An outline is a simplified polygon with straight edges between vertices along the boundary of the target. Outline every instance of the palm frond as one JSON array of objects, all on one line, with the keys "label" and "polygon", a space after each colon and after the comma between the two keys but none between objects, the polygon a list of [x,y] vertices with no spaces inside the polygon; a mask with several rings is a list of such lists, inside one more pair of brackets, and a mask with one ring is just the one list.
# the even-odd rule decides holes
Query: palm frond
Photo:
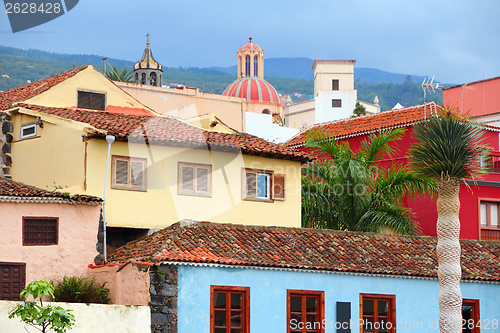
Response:
[{"label": "palm frond", "polygon": [[409,150],[411,156],[414,162],[411,165],[422,174],[431,177],[436,178],[447,177],[455,179],[459,179],[479,176],[482,172],[480,162],[481,158],[485,155],[488,149],[483,143],[483,137],[484,131],[481,126],[467,119],[461,118],[449,112],[433,116],[426,122],[419,124],[414,127],[414,137],[416,142]]}]

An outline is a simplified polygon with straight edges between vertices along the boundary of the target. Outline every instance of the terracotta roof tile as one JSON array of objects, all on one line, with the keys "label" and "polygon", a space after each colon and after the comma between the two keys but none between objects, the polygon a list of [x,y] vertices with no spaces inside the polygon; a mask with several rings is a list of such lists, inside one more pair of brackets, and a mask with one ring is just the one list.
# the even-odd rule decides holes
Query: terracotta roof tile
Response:
[{"label": "terracotta roof tile", "polygon": [[52,76],[41,80],[10,89],[1,93],[0,94],[0,110],[4,110],[8,109],[10,103],[26,101],[26,100],[31,98],[50,89],[52,87],[58,84],[75,75],[89,66],[87,65],[69,70]]},{"label": "terracotta roof tile", "polygon": [[49,191],[1,177],[0,178],[0,202],[54,202],[78,204],[98,204],[102,202],[102,199],[97,197],[85,195],[70,195],[54,191]]},{"label": "terracotta roof tile", "polygon": [[48,107],[22,103],[17,103],[15,106],[79,122],[88,124],[97,129],[105,132],[105,134],[99,133],[93,135],[97,137],[102,137],[106,134],[115,135],[118,140],[133,142],[147,142],[151,144],[198,148],[203,149],[209,148],[214,150],[232,152],[242,152],[243,154],[293,160],[305,162],[311,159],[310,155],[278,144],[272,143],[252,135],[243,133],[232,134],[206,131],[169,116],[151,116],[111,113],[103,111],[86,110],[74,108],[62,108]]},{"label": "terracotta roof tile", "polygon": [[[381,112],[377,114],[345,119],[324,123],[314,125],[298,134],[285,143],[288,147],[301,147],[307,140],[307,133],[313,129],[321,129],[330,132],[332,136],[339,138],[360,135],[383,129],[393,128],[407,126],[424,120],[424,104],[400,109]],[[427,104],[426,111],[427,115],[434,114],[443,109],[432,102]]]},{"label": "terracotta roof tile", "polygon": [[[348,272],[437,278],[436,237],[411,237],[297,228],[249,226],[203,222],[183,221],[123,246],[109,257],[109,263],[124,263],[131,260],[160,262],[164,261],[219,264]],[[464,280],[500,281],[500,242],[493,242],[462,240],[462,272]]]}]

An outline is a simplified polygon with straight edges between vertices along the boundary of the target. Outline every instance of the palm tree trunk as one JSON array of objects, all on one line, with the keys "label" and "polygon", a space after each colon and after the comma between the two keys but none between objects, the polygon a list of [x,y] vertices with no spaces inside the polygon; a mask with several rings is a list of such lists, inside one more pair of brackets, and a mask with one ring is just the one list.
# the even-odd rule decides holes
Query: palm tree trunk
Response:
[{"label": "palm tree trunk", "polygon": [[455,180],[450,180],[442,179],[438,181],[438,189],[437,210],[438,214],[437,227],[437,233],[438,277],[440,285],[439,299],[440,313],[439,321],[441,333],[462,333],[462,297],[460,288],[461,272],[461,263],[460,265],[461,251],[459,237],[460,230],[459,211],[460,206],[459,195],[460,184]]}]

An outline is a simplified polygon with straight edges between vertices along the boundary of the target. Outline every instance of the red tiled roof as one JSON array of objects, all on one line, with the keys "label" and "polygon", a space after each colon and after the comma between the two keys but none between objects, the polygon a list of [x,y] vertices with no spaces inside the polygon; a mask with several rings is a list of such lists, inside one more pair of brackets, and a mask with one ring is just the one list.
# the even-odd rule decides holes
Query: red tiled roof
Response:
[{"label": "red tiled roof", "polygon": [[102,199],[97,197],[86,195],[70,195],[59,192],[45,190],[31,186],[2,177],[0,177],[0,202],[53,202],[77,204],[88,204],[93,205],[101,203]]},{"label": "red tiled roof", "polygon": [[[328,131],[332,137],[341,138],[361,135],[382,129],[386,129],[406,126],[420,122],[424,119],[424,104],[400,109],[381,112],[377,114],[339,120],[325,123],[317,124],[301,132],[285,143],[289,147],[301,147],[307,140],[307,134],[310,130],[317,129]],[[443,108],[433,103],[427,103],[426,111],[427,115],[435,114]]]},{"label": "red tiled roof", "polygon": [[[232,152],[242,152],[243,154],[293,160],[305,162],[311,159],[310,155],[278,144],[272,143],[258,137],[244,133],[230,134],[206,131],[169,116],[149,116],[113,113],[101,111],[48,107],[21,103],[17,103],[15,106],[91,125],[95,128],[103,131],[107,134],[116,136],[117,140],[133,142],[147,142],[151,144],[198,148]],[[106,134],[95,133],[94,137],[102,137]]]},{"label": "red tiled roof", "polygon": [[87,65],[69,70],[35,82],[34,82],[10,89],[1,93],[0,94],[0,110],[5,110],[9,108],[9,104],[16,102],[21,102],[31,98],[48,90],[52,87],[58,84],[75,75],[89,66]]},{"label": "red tiled roof", "polygon": [[[297,228],[250,226],[187,221],[190,223],[178,223],[145,237],[122,246],[109,256],[109,263],[124,263],[130,260],[161,262],[165,261],[282,268],[406,276],[437,278],[436,237],[411,237]],[[493,242],[462,240],[462,272],[464,280],[500,281],[500,242]]]}]

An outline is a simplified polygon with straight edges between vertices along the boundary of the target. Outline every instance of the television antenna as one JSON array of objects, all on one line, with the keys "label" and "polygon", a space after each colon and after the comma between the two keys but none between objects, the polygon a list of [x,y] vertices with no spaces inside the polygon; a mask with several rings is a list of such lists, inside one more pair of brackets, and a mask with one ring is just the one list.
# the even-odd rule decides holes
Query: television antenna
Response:
[{"label": "television antenna", "polygon": [[434,83],[434,76],[430,77],[425,77],[422,83],[422,87],[424,95],[424,119],[426,119],[426,98],[427,94],[434,94],[436,89],[442,89],[442,85],[439,84],[441,83]]}]

